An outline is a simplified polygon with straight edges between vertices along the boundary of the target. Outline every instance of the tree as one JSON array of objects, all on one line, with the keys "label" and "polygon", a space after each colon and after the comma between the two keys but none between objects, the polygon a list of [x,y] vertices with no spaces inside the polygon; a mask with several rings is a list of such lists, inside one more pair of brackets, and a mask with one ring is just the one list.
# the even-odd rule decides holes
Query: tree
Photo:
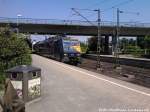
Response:
[{"label": "tree", "polygon": [[135,41],[132,37],[130,40],[129,38],[129,45],[132,46],[136,46],[136,39]]},{"label": "tree", "polygon": [[145,42],[144,46],[145,44],[145,49],[150,49],[150,36],[146,36],[144,39],[144,44]]},{"label": "tree", "polygon": [[120,45],[121,49],[125,49],[125,47],[129,45],[129,40],[126,38],[122,38],[120,41]]},{"label": "tree", "polygon": [[145,47],[144,43],[145,45],[144,38],[142,37],[138,37],[137,40],[137,45],[142,49],[144,49],[144,45]]},{"label": "tree", "polygon": [[146,56],[148,53],[150,56],[150,36],[146,36],[144,39],[144,46]]},{"label": "tree", "polygon": [[[17,34],[11,31],[9,27],[5,27],[7,28],[0,28],[0,78],[3,77],[4,72],[5,70],[14,66],[25,64],[29,65],[30,63],[31,65],[31,57],[30,50],[27,43],[26,42],[24,37],[20,33],[17,37]],[[0,83],[2,82],[1,80]]]},{"label": "tree", "polygon": [[88,51],[97,51],[97,37],[94,37],[94,36],[88,39]]},{"label": "tree", "polygon": [[[97,36],[94,36],[88,39],[88,51],[92,51],[94,53],[98,52],[97,51],[97,43],[98,39]],[[104,41],[106,41],[104,37],[102,35],[101,37],[101,41],[100,45],[101,49],[101,53],[104,53],[108,51],[104,51],[107,49],[105,49],[107,45],[106,43],[108,43]]]},{"label": "tree", "polygon": [[81,49],[81,50],[84,54],[85,53],[87,52],[87,48],[88,48],[87,44],[86,44],[82,42],[80,43]]}]

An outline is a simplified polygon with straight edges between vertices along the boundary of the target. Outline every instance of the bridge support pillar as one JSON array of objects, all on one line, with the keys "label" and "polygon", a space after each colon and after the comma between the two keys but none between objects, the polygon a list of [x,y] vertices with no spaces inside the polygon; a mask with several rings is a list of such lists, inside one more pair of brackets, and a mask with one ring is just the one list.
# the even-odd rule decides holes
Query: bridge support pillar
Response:
[{"label": "bridge support pillar", "polygon": [[116,36],[112,35],[112,54],[114,57],[115,53],[115,49],[117,44],[117,40]]},{"label": "bridge support pillar", "polygon": [[108,55],[109,53],[109,36],[107,34],[105,37],[104,49],[104,53]]}]

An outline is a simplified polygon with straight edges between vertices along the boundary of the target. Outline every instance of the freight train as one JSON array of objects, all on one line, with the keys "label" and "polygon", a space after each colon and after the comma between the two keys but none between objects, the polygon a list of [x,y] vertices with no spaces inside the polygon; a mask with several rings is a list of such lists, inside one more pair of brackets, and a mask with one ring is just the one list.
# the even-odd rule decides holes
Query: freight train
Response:
[{"label": "freight train", "polygon": [[80,42],[77,40],[75,40],[70,38],[59,36],[55,36],[57,37],[52,37],[44,40],[44,41],[37,42],[34,46],[35,53],[37,53],[37,54],[52,58],[65,63],[71,63],[69,64],[79,65],[77,64],[81,63],[81,53]]}]

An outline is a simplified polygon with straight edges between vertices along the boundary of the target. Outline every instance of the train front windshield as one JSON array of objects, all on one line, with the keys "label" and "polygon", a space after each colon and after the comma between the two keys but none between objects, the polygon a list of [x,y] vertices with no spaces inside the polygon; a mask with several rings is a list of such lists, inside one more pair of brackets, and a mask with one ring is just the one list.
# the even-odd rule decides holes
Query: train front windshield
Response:
[{"label": "train front windshield", "polygon": [[64,53],[81,53],[80,42],[78,41],[64,40],[63,41],[63,45]]}]

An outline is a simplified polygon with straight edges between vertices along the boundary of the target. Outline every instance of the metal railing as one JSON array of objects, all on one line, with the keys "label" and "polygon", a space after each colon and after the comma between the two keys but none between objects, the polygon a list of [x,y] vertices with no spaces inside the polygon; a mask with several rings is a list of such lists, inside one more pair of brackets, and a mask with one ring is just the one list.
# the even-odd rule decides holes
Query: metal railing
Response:
[{"label": "metal railing", "polygon": [[[91,24],[86,21],[74,20],[67,20],[51,19],[41,19],[25,18],[14,18],[0,17],[0,23],[11,23],[18,24],[16,23],[23,24],[45,24],[60,25],[73,25],[88,26],[92,26],[94,25],[97,26],[97,22],[96,21],[92,21],[93,25],[91,25]],[[144,28],[142,27],[150,28],[150,23],[146,23],[132,22],[120,22],[120,26],[129,27],[139,27]],[[102,21],[101,24],[103,26],[110,26],[112,27],[116,26],[116,22],[106,21]]]}]

